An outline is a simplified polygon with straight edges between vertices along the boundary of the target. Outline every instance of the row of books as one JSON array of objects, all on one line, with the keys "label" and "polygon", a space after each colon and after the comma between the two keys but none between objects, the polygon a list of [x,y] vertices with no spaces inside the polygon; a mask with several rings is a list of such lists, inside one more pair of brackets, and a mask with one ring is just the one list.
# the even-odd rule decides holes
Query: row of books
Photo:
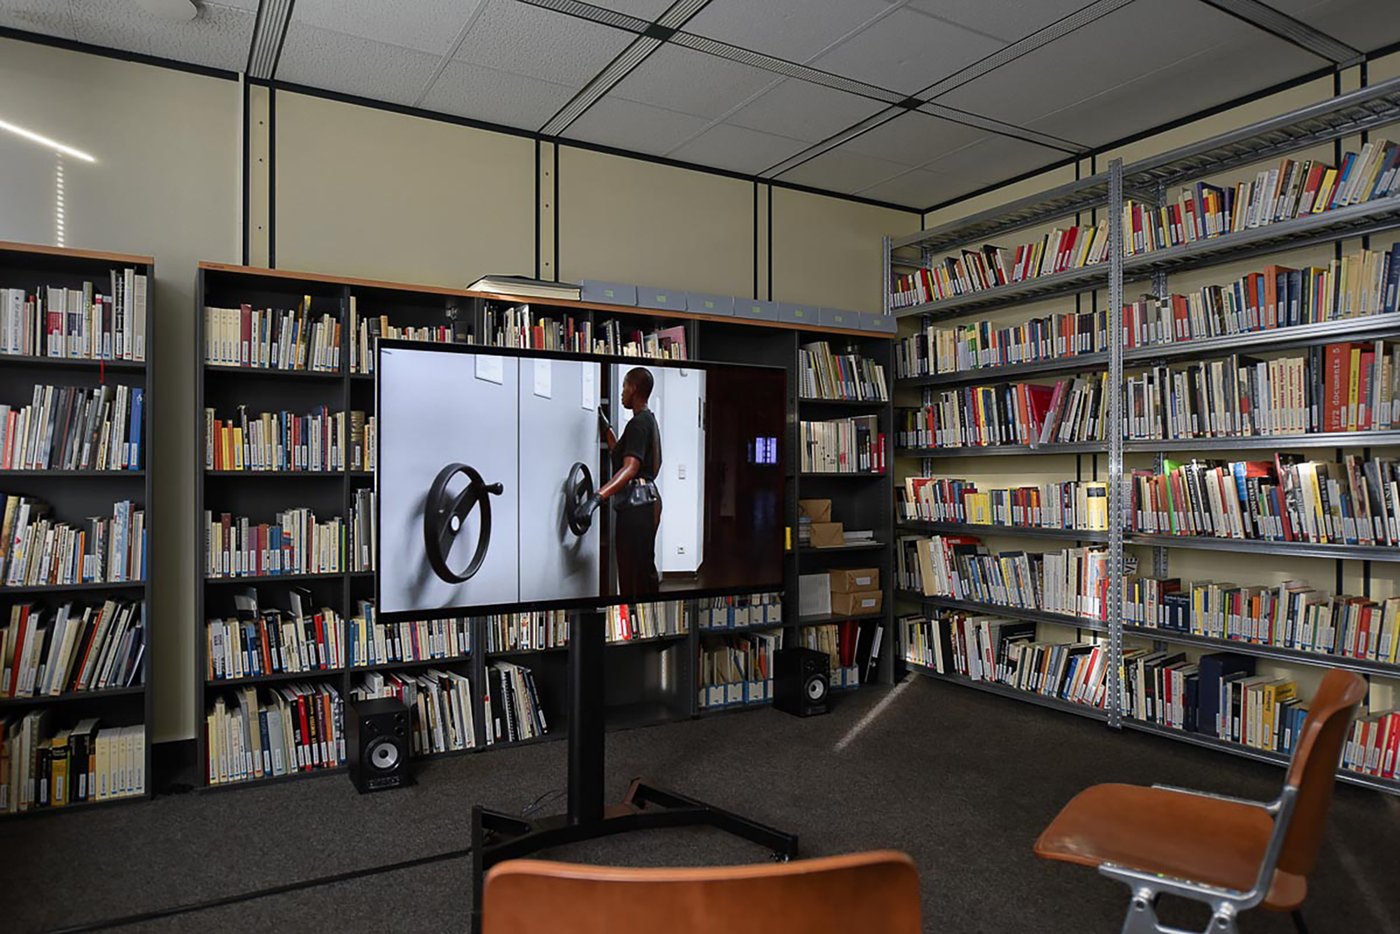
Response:
[{"label": "row of books", "polygon": [[659,601],[630,604],[613,605],[606,608],[606,641],[614,643],[682,635],[690,632],[689,605],[687,601]]},{"label": "row of books", "polygon": [[522,651],[531,651],[566,647],[568,643],[569,625],[568,613],[564,610],[546,610],[492,615],[486,616],[486,650],[488,654]]},{"label": "row of books", "polygon": [[1316,160],[1297,161],[1286,157],[1275,167],[1258,171],[1254,179],[1224,188],[1202,182],[1183,188],[1177,201],[1156,207],[1129,200],[1123,206],[1124,255],[1141,254],[1307,216],[1393,196],[1400,191],[1400,174],[1397,170],[1400,150],[1392,141],[1372,140],[1363,145],[1359,153],[1347,152],[1338,168]]},{"label": "row of books", "polygon": [[698,618],[700,631],[729,629],[750,626],[764,625],[781,626],[783,619],[783,595],[779,593],[762,593],[758,594],[702,598],[698,599]]},{"label": "row of books", "polygon": [[217,516],[207,509],[204,514],[206,534],[205,555],[206,575],[211,578],[250,577],[296,574],[343,573],[347,570],[345,522],[339,517],[319,523],[313,510],[307,507],[295,507],[276,513],[273,523],[257,523],[246,517],[223,513]]},{"label": "row of books", "polygon": [[877,416],[871,415],[821,421],[800,421],[801,456],[800,469],[804,472],[831,473],[884,473],[886,469],[885,435],[880,430]]},{"label": "row of books", "polygon": [[250,685],[216,697],[206,715],[207,783],[214,786],[338,767],[346,763],[343,698],[332,684],[291,683],[260,689]]},{"label": "row of books", "polygon": [[1108,311],[1068,313],[1052,313],[1017,324],[1002,324],[986,319],[943,327],[928,323],[911,335],[900,340],[895,349],[896,375],[903,378],[966,372],[981,369],[1055,360],[1107,350]]},{"label": "row of books", "polygon": [[411,722],[410,749],[413,755],[431,755],[473,748],[477,746],[474,708],[476,699],[467,676],[451,670],[431,668],[419,673],[368,673],[352,691],[353,699],[396,698],[408,708]]},{"label": "row of books", "polygon": [[208,620],[206,627],[206,679],[213,681],[237,679],[283,673],[304,673],[341,669],[345,664],[345,636],[342,617],[329,606],[315,607],[308,592],[294,587],[288,594],[289,609],[259,608],[251,590],[235,595],[236,615]]},{"label": "row of books", "polygon": [[371,488],[357,488],[351,492],[348,532],[349,569],[353,572],[374,571],[377,566],[377,512],[375,506],[375,491]]},{"label": "row of books", "polygon": [[1147,470],[1133,470],[1128,480],[1130,530],[1149,533],[1284,542],[1387,546],[1400,545],[1400,459],[1346,455],[1341,463],[1305,460],[1301,455],[1276,452],[1273,461],[1163,460],[1163,474]]},{"label": "row of books", "polygon": [[890,306],[897,309],[940,300],[1098,264],[1107,259],[1109,244],[1107,220],[1096,224],[1056,228],[1036,241],[1020,244],[1013,250],[988,244],[978,250],[962,249],[960,255],[946,257],[912,273],[896,276],[890,293]]},{"label": "row of books", "polygon": [[[336,471],[365,468],[352,466],[352,449],[359,447],[359,461],[363,463],[367,419],[363,411],[333,412],[323,405],[302,416],[289,411],[265,412],[250,417],[246,406],[239,404],[235,417],[220,419],[214,408],[205,408],[205,469],[222,471]],[[359,446],[350,442],[359,436]]]},{"label": "row of books", "polygon": [[1159,365],[1126,380],[1124,405],[1125,437],[1135,439],[1198,437],[1238,437],[1391,430],[1400,420],[1400,345],[1379,340],[1372,342],[1344,342],[1309,348],[1301,355],[1262,360],[1237,354],[1221,359],[1192,363],[1176,368]]},{"label": "row of books", "polygon": [[[832,688],[859,686],[860,681],[858,658],[862,645],[862,628],[860,622],[848,621],[804,627],[796,631],[795,645],[822,652],[828,656]],[[871,625],[866,630],[864,660],[871,664],[879,655],[878,639],[883,632],[883,626]],[[789,645],[789,638],[785,630],[783,646]]]},{"label": "row of books", "polygon": [[0,470],[139,470],[142,466],[144,389],[120,384],[87,387],[35,384],[31,404],[20,407],[0,403]]},{"label": "row of books", "polygon": [[592,335],[592,351],[598,354],[678,360],[689,359],[684,326],[674,326],[649,332],[618,319],[604,321],[601,325],[589,323],[586,328]]},{"label": "row of books", "polygon": [[948,610],[930,616],[912,615],[900,617],[906,660],[943,674],[956,674],[971,680],[1003,684],[1021,691],[1097,708],[1105,707],[1107,695],[1108,647],[1094,642],[1059,642],[1038,640],[1036,624],[989,616],[973,616]]},{"label": "row of books", "polygon": [[941,392],[934,403],[902,411],[897,442],[906,447],[982,447],[1008,445],[1035,445],[1100,441],[1104,439],[1107,414],[1107,373],[1097,373],[1058,380],[1053,387],[1029,383],[1009,383],[963,387]]},{"label": "row of books", "polygon": [[0,532],[0,559],[6,586],[36,586],[102,582],[145,581],[147,569],[145,512],[129,500],[114,503],[112,517],[90,517],[81,528],[53,518],[49,504],[34,498],[17,494],[1,494],[4,498],[4,520]]},{"label": "row of books", "polygon": [[905,477],[903,488],[896,490],[897,506],[903,520],[1004,526],[1008,528],[1040,528],[1100,531],[1108,529],[1107,483],[1102,481],[1063,481],[981,491],[973,481],[949,478]]},{"label": "row of books", "polygon": [[379,619],[373,601],[361,600],[349,622],[347,641],[349,665],[353,667],[384,665],[399,662],[417,662],[437,659],[450,660],[466,657],[472,650],[471,620],[465,617],[389,622]]},{"label": "row of books", "polygon": [[66,601],[53,610],[29,602],[10,606],[9,622],[0,631],[0,697],[55,697],[69,693],[129,687],[143,683],[144,672],[146,619],[144,602],[109,599],[100,604],[82,605]]},{"label": "row of books", "polygon": [[802,398],[855,401],[888,401],[889,397],[884,366],[855,352],[833,354],[829,343],[823,341],[802,345],[799,351],[799,391]]},{"label": "row of books", "polygon": [[486,736],[488,745],[499,741],[512,742],[539,737],[548,733],[548,725],[533,675],[529,668],[505,661],[495,661],[487,667],[487,703],[490,713],[487,725]]},{"label": "row of books", "polygon": [[69,728],[54,729],[53,711],[44,709],[0,721],[0,812],[13,813],[78,805],[146,794],[146,737],[144,726],[106,726],[97,718],[82,719]]},{"label": "row of books", "polygon": [[698,703],[701,708],[712,709],[728,706],[763,703],[772,699],[774,653],[778,647],[779,635],[766,633],[706,637],[701,641],[699,653],[699,682]]},{"label": "row of books", "polygon": [[1124,622],[1140,627],[1295,650],[1395,664],[1400,658],[1400,596],[1380,599],[1344,594],[1330,595],[1300,580],[1287,580],[1276,586],[1242,586],[1236,583],[1144,577],[1127,579],[1124,589]]},{"label": "row of books", "polygon": [[305,296],[297,309],[256,309],[247,303],[235,308],[208,307],[204,308],[205,360],[208,365],[229,367],[334,373],[341,370],[341,322],[333,314],[313,312],[311,296]]},{"label": "row of books", "polygon": [[474,336],[474,342],[489,346],[527,348],[586,353],[594,351],[593,321],[559,311],[539,313],[528,304],[500,307],[493,303],[487,306],[481,322],[480,333]]},{"label": "row of books", "polygon": [[1103,620],[1108,579],[1107,551],[1100,547],[1078,547],[1043,553],[1009,550],[992,554],[976,536],[908,536],[899,538],[896,572],[901,589],[958,600]]},{"label": "row of books", "polygon": [[81,289],[41,284],[30,291],[22,288],[0,288],[0,354],[65,358],[144,361],[146,356],[146,326],[148,298],[148,277],[129,268],[111,270],[106,292],[98,292],[95,282],[84,282]]},{"label": "row of books", "polygon": [[361,316],[358,306],[357,296],[351,295],[349,305],[350,333],[352,337],[349,349],[351,372],[357,374],[374,374],[377,346],[379,338],[411,340],[433,343],[452,343],[465,342],[452,321],[446,321],[441,324],[416,326],[410,325],[400,326],[393,324],[386,315]]}]

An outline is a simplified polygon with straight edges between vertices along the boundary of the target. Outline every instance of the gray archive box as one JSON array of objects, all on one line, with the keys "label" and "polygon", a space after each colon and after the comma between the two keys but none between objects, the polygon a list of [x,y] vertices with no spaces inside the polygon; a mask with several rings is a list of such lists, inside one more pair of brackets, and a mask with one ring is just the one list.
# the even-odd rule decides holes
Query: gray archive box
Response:
[{"label": "gray archive box", "polygon": [[735,298],[734,317],[772,321],[778,321],[778,307],[775,302],[767,301]]},{"label": "gray archive box", "polygon": [[726,316],[732,316],[734,312],[735,300],[733,296],[723,296],[698,293],[687,293],[688,309],[691,312],[709,315]]},{"label": "gray archive box", "polygon": [[846,310],[823,307],[820,311],[819,321],[822,326],[827,327],[855,330],[860,328],[859,321],[860,313]]},{"label": "gray archive box", "polygon": [[778,306],[778,319],[783,322],[814,325],[818,324],[820,319],[820,312],[816,306],[781,303]]},{"label": "gray archive box", "polygon": [[635,285],[589,280],[583,280],[581,284],[581,300],[591,302],[633,306],[637,304],[637,289]]},{"label": "gray archive box", "polygon": [[878,313],[859,313],[859,329],[895,335],[898,331],[898,320],[895,316]]},{"label": "gray archive box", "polygon": [[645,307],[683,311],[687,309],[687,293],[670,290],[639,286],[637,290],[637,306]]}]

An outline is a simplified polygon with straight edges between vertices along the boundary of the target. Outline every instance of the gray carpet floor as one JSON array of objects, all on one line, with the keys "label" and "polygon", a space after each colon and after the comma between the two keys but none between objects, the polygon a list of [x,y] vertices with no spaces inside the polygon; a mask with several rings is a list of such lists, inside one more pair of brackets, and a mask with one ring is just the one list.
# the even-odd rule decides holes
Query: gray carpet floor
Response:
[{"label": "gray carpet floor", "polygon": [[[920,868],[926,930],[940,932],[1116,932],[1121,925],[1127,890],[1086,869],[1038,861],[1030,851],[1036,835],[1075,792],[1094,782],[1171,783],[1261,799],[1277,794],[1281,769],[1139,734],[1114,734],[1097,723],[918,677],[897,688],[867,688],[842,698],[831,716],[802,720],[767,710],[610,734],[608,742],[609,793],[618,796],[636,775],[800,834],[804,856],[884,848],[905,850]],[[565,784],[565,745],[549,743],[429,763],[412,789],[361,798],[342,775],[240,790],[169,795],[131,806],[0,824],[0,931],[44,931],[195,902],[466,847],[473,802],[515,812]],[[470,862],[460,858],[117,928],[123,932],[300,932],[463,931],[470,903]],[[1400,835],[1400,799],[1339,785],[1320,865],[1314,875],[1307,913],[1313,932],[1400,932],[1400,894],[1393,855]],[[711,865],[766,860],[766,851],[710,830],[688,829],[619,836],[554,851],[556,858],[624,865]],[[1286,918],[1255,911],[1240,923],[1244,934],[1292,931]],[[1168,921],[1205,923],[1202,913],[1173,905]]]}]

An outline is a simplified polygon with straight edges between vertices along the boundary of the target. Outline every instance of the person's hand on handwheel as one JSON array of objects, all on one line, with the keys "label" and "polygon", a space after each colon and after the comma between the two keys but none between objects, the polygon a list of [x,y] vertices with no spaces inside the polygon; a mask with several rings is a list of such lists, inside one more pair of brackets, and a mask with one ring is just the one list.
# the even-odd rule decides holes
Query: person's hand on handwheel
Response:
[{"label": "person's hand on handwheel", "polygon": [[575,506],[573,514],[574,523],[581,528],[586,528],[591,522],[592,515],[600,506],[603,500],[601,495],[595,493],[581,501]]}]

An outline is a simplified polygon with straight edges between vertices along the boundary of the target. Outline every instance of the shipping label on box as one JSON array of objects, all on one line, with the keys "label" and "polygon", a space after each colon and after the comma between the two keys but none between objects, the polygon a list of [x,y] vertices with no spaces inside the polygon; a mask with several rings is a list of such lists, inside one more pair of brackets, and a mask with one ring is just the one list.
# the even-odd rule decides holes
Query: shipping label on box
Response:
[{"label": "shipping label on box", "polygon": [[830,571],[832,592],[846,592],[880,590],[880,573],[878,568],[843,568]]},{"label": "shipping label on box", "polygon": [[865,592],[832,592],[831,597],[831,610],[832,614],[853,616],[879,613],[882,607],[883,592],[877,590]]}]

